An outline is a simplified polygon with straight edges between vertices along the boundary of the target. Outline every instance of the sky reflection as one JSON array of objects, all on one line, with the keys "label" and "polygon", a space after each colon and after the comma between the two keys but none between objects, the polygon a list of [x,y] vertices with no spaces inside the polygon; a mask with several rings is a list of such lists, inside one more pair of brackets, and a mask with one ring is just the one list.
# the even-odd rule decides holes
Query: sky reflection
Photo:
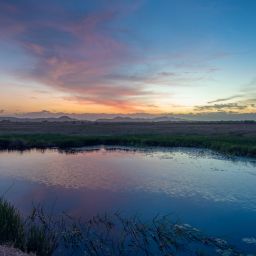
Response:
[{"label": "sky reflection", "polygon": [[104,190],[112,192],[123,192],[135,191],[140,192],[165,194],[171,197],[200,198],[216,202],[231,202],[252,210],[256,210],[256,190],[255,186],[256,178],[256,171],[253,162],[239,161],[231,161],[227,159],[209,152],[201,154],[199,150],[157,151],[143,151],[107,150],[103,148],[98,150],[82,151],[72,154],[61,154],[56,151],[47,150],[44,154],[37,151],[32,151],[23,153],[13,152],[9,153],[5,152],[0,153],[0,173],[1,177],[11,177],[16,180],[25,180],[45,184],[48,186],[59,186],[64,188],[79,189],[83,188],[91,190]]}]

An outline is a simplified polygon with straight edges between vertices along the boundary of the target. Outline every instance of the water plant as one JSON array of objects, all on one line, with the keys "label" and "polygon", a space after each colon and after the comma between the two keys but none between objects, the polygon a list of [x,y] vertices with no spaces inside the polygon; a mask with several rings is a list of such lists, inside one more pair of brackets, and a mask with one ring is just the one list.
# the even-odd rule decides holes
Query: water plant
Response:
[{"label": "water plant", "polygon": [[25,220],[17,210],[9,203],[5,199],[0,199],[0,244],[5,244],[16,247],[26,252],[32,252],[39,256],[63,255],[113,256],[113,255],[124,256],[152,256],[157,255],[162,256],[209,255],[219,255],[240,256],[244,255],[223,239],[211,237],[205,235],[195,228],[187,224],[182,224],[171,221],[170,217],[166,216],[159,216],[150,221],[142,221],[138,216],[128,217],[124,217],[119,213],[99,215],[93,217],[87,220],[73,218],[67,214],[54,215],[46,213],[42,207],[33,207],[31,214]]}]

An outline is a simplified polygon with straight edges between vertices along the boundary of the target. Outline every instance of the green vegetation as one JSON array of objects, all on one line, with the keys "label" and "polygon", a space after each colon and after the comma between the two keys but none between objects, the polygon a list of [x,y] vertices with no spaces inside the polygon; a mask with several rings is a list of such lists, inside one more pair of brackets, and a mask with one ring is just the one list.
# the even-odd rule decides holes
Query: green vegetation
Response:
[{"label": "green vegetation", "polygon": [[5,200],[0,199],[0,244],[13,246],[22,250],[26,252],[32,252],[39,256],[50,256],[54,252],[58,245],[56,232],[49,228],[49,218],[45,218],[43,214],[38,215],[37,213],[38,211],[34,209],[31,216],[24,220],[16,208],[15,208]]},{"label": "green vegetation", "polygon": [[213,149],[219,152],[232,155],[243,156],[256,157],[256,135],[245,136],[233,135],[170,135],[129,135],[107,136],[95,136],[73,135],[42,134],[26,134],[20,135],[14,134],[16,135],[4,135],[0,136],[0,149],[16,150],[23,150],[35,148],[41,149],[50,148],[69,149],[67,148],[100,145],[104,145],[150,147],[158,146],[165,147],[192,147]]},{"label": "green vegetation", "polygon": [[180,224],[171,221],[169,217],[157,217],[148,222],[142,222],[138,217],[126,218],[121,217],[118,213],[110,215],[95,216],[88,220],[77,220],[65,214],[57,216],[48,215],[40,208],[33,208],[32,214],[28,218],[24,220],[17,210],[2,198],[0,201],[0,244],[13,246],[27,252],[32,252],[39,256],[62,255],[72,255],[105,256],[118,255],[129,256],[134,255],[147,256],[160,255],[158,256],[175,255],[193,255],[197,256],[202,255],[217,255],[244,256],[224,240],[203,235],[200,231],[187,224]]},{"label": "green vegetation", "polygon": [[11,205],[7,202],[2,199],[0,199],[0,243],[2,244],[6,244],[11,242],[13,246],[24,249],[25,238],[25,234],[23,222],[21,217],[18,211]]}]

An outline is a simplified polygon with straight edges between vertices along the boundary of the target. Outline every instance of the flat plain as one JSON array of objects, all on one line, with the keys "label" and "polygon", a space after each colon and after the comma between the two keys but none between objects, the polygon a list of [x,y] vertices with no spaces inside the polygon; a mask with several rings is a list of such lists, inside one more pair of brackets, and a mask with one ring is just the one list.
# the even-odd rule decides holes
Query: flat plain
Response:
[{"label": "flat plain", "polygon": [[64,122],[10,122],[2,121],[0,124],[0,135],[17,134],[52,134],[75,135],[98,136],[129,135],[203,135],[207,136],[220,135],[231,135],[248,137],[249,136],[256,136],[256,122],[129,122],[122,122],[118,123],[110,122],[88,122],[84,121]]},{"label": "flat plain", "polygon": [[0,150],[18,150],[55,148],[64,149],[69,149],[75,147],[79,147],[101,145],[126,146],[145,147],[153,147],[157,146],[164,147],[191,147],[212,149],[225,154],[241,156],[256,157],[256,122],[182,122],[178,123],[170,122],[152,122],[124,123],[72,121],[73,122],[8,122],[2,121],[0,124]]}]

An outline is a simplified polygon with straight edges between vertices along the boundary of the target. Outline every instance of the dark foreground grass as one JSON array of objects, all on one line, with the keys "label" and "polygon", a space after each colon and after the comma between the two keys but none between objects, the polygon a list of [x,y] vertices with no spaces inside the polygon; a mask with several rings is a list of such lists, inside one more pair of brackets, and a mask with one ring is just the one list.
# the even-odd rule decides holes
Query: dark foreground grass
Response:
[{"label": "dark foreground grass", "polygon": [[39,256],[61,255],[92,256],[152,256],[156,255],[161,256],[193,256],[214,255],[245,256],[243,254],[230,245],[223,239],[216,238],[203,235],[200,231],[186,224],[180,224],[176,222],[172,222],[169,217],[157,217],[148,222],[142,222],[139,217],[134,217],[124,218],[118,213],[110,215],[95,216],[88,220],[78,220],[64,214],[55,217],[48,215],[40,208],[34,208],[30,216],[24,220],[17,210],[2,198],[0,204],[0,243],[6,245],[13,246],[27,252],[32,252]]},{"label": "dark foreground grass", "polygon": [[40,149],[53,148],[66,149],[74,147],[79,147],[101,145],[126,146],[151,147],[159,146],[164,147],[192,147],[212,149],[222,153],[233,155],[241,156],[256,157],[256,134],[248,136],[230,135],[167,135],[130,135],[108,136],[96,136],[74,135],[43,134],[32,134],[20,135],[14,134],[16,135],[4,135],[0,136],[0,149],[5,150],[23,150],[36,148]]},{"label": "dark foreground grass", "polygon": [[5,200],[1,198],[0,201],[0,244],[21,249],[23,251],[28,252],[32,252],[39,256],[51,256],[56,249],[58,245],[57,236],[55,231],[48,228],[48,224],[49,220],[44,219],[42,214],[39,218],[35,218],[35,209],[32,213],[32,215],[25,219],[21,216],[18,210]]}]

